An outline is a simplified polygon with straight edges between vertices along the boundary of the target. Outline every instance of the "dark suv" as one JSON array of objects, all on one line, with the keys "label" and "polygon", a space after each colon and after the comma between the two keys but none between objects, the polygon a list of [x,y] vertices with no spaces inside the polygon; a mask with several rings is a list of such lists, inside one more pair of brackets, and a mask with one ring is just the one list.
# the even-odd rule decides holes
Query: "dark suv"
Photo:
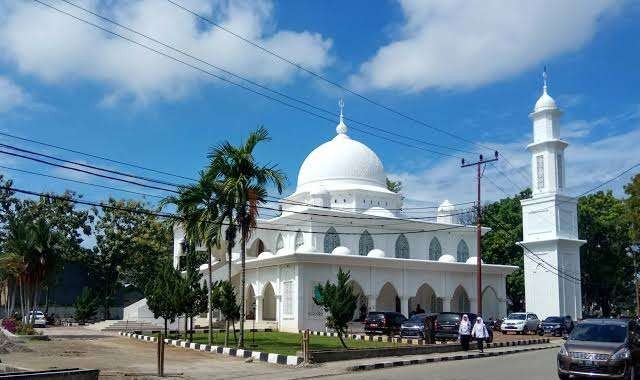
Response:
[{"label": "dark suv", "polygon": [[378,333],[381,334],[394,335],[399,334],[402,323],[407,319],[402,313],[394,312],[374,311],[376,312],[369,312],[366,317],[364,323],[364,327],[365,333],[370,334]]},{"label": "dark suv", "polygon": [[640,328],[635,320],[589,319],[576,324],[566,342],[561,348],[557,356],[558,373],[559,379],[568,379],[572,376],[595,377],[605,379],[625,379],[632,380],[636,378],[638,367],[640,363]]},{"label": "dark suv", "polygon": [[[443,312],[438,314],[435,323],[435,340],[444,342],[448,341],[457,340],[459,336],[459,328],[461,319],[465,313],[468,317],[472,328],[476,320],[476,314],[472,313]],[[491,343],[493,340],[493,332],[492,327],[489,323],[485,323],[490,337],[485,341]]]}]

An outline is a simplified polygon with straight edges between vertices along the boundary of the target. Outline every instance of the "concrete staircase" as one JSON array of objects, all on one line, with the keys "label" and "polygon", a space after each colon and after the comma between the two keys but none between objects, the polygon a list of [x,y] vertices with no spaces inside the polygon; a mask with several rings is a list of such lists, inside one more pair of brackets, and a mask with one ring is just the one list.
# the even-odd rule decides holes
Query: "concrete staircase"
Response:
[{"label": "concrete staircase", "polygon": [[141,331],[160,330],[164,328],[154,323],[143,321],[115,320],[106,320],[87,326],[88,328],[100,331]]}]

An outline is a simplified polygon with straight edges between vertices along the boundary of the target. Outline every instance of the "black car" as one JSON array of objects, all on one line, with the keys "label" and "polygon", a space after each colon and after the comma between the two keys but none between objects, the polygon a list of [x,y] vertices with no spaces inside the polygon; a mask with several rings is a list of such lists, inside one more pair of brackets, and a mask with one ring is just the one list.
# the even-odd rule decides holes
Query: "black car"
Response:
[{"label": "black car", "polygon": [[[459,328],[461,319],[465,313],[468,317],[472,328],[476,320],[476,314],[470,313],[443,312],[438,314],[435,323],[435,337],[436,341],[441,341],[443,342],[457,340],[459,336]],[[486,342],[492,342],[493,338],[493,330],[491,326],[485,323],[486,326],[489,333],[489,338]]]},{"label": "black car", "polygon": [[402,323],[408,319],[403,314],[396,312],[374,311],[376,312],[369,312],[366,317],[364,323],[364,327],[365,333],[370,334],[376,333],[390,335],[396,335],[400,333]]},{"label": "black car", "polygon": [[401,325],[400,336],[403,337],[412,337],[425,338],[424,334],[425,322],[426,319],[431,319],[434,323],[437,316],[437,314],[431,313],[421,313],[419,314],[414,314]]},{"label": "black car", "polygon": [[544,334],[550,334],[554,336],[562,336],[570,332],[569,330],[564,317],[556,316],[551,316],[543,320],[540,324],[539,333]]}]

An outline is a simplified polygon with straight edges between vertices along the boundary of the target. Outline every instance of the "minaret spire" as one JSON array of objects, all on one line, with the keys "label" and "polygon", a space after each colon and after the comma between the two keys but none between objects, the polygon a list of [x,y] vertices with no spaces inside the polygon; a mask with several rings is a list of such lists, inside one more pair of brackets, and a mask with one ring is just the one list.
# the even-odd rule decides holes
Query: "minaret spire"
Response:
[{"label": "minaret spire", "polygon": [[339,123],[336,128],[336,132],[340,135],[346,135],[348,129],[344,121],[343,111],[344,107],[344,102],[342,98],[340,98],[338,103],[340,111],[339,118]]},{"label": "minaret spire", "polygon": [[547,78],[548,78],[546,65],[545,64],[542,76],[543,78],[543,93],[546,94],[547,94]]}]

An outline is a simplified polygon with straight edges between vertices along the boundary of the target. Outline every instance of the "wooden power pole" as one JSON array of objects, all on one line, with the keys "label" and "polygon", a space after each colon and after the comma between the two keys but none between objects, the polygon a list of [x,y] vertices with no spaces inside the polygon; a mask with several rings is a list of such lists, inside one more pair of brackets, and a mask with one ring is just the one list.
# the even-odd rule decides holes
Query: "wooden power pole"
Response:
[{"label": "wooden power pole", "polygon": [[465,162],[465,159],[462,159],[461,166],[463,168],[473,166],[477,166],[477,199],[476,210],[477,214],[476,223],[477,271],[476,288],[477,316],[482,316],[482,263],[481,240],[481,221],[482,223],[481,214],[482,213],[481,206],[481,179],[485,164],[499,160],[498,159],[499,155],[498,151],[494,151],[494,158],[490,159],[485,159],[481,154],[478,161],[471,163]]}]

